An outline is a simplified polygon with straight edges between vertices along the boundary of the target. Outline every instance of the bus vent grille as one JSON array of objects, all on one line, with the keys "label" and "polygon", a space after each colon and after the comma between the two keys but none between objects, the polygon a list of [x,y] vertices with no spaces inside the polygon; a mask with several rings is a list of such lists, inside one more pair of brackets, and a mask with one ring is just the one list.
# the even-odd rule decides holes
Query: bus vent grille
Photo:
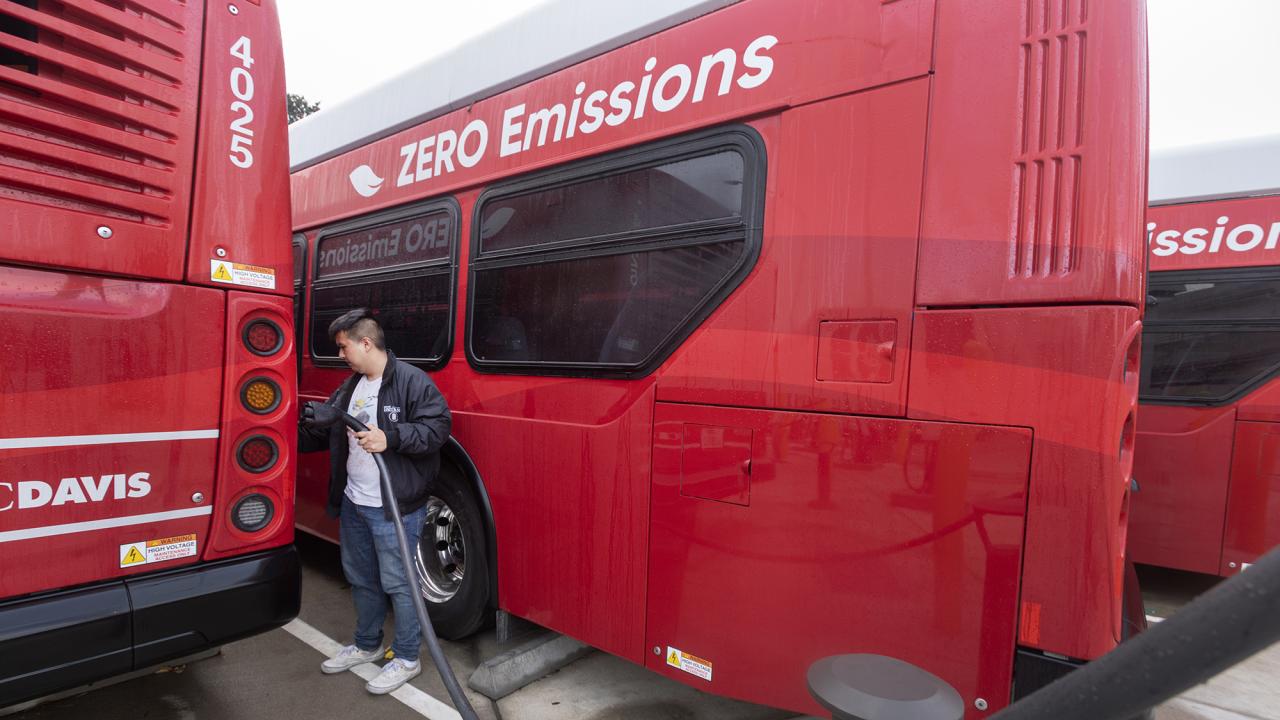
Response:
[{"label": "bus vent grille", "polygon": [[1071,273],[1078,231],[1075,223],[1080,195],[1081,166],[1084,153],[1083,122],[1083,94],[1086,64],[1088,11],[1088,0],[1026,0],[1024,36],[1021,46],[1020,127],[1014,172],[1015,188],[1010,267],[1010,277],[1039,278]]},{"label": "bus vent grille", "polygon": [[185,57],[182,49],[193,46],[187,34],[200,31],[198,9],[184,0],[0,0],[0,197],[157,226],[167,226],[183,213],[173,205],[185,173],[175,171],[192,145],[176,140],[194,126],[194,76],[182,66],[200,59]]}]

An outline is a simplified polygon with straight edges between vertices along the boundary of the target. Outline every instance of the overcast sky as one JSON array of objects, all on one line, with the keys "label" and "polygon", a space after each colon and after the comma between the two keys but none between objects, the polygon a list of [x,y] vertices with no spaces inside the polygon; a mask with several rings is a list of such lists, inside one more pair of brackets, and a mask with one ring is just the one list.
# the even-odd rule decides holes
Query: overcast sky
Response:
[{"label": "overcast sky", "polygon": [[[1275,48],[1280,24],[1280,0],[1148,0],[1151,62],[1151,144],[1157,148],[1280,132],[1280,52]],[[473,38],[506,19],[539,5],[541,0],[478,0],[445,2],[441,0],[279,0],[289,90],[327,107]]]}]

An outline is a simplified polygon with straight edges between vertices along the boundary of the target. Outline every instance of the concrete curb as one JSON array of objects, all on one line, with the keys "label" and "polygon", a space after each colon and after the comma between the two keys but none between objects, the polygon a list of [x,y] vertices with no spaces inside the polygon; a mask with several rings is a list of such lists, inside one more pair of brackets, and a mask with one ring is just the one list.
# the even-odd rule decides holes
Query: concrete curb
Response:
[{"label": "concrete curb", "polygon": [[496,701],[569,664],[592,652],[593,648],[569,637],[551,632],[545,632],[504,653],[482,663],[470,676],[468,684],[471,689]]}]

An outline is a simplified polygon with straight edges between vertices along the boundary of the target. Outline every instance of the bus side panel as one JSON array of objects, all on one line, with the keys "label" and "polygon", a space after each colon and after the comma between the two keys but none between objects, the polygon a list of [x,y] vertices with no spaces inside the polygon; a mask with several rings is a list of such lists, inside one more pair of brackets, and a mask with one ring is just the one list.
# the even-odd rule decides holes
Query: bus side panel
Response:
[{"label": "bus side panel", "polygon": [[[299,391],[298,404],[299,409],[308,401],[324,401],[351,374],[348,368],[321,368],[314,363],[311,344],[310,289],[313,280],[316,243],[315,232],[303,235],[307,250],[304,256],[307,260],[303,273],[305,281],[299,291],[303,297],[294,300],[303,311],[296,327],[296,346],[299,359],[298,387]],[[328,452],[298,453],[296,465],[297,469],[295,523],[298,528],[336,543],[339,539],[338,519],[326,515],[330,475],[330,463]],[[433,373],[438,385],[440,379]]]},{"label": "bus side panel", "polygon": [[1273,378],[1261,387],[1251,392],[1238,403],[1238,420],[1243,421],[1274,422],[1280,422],[1280,378]]},{"label": "bus side panel", "polygon": [[[659,403],[654,430],[654,471],[647,642],[662,653],[645,655],[647,667],[702,690],[816,715],[824,714],[806,692],[805,670],[823,656],[848,653],[880,653],[914,663],[942,677],[960,692],[972,718],[986,714],[973,709],[975,698],[986,698],[994,711],[1006,704],[1010,695],[1031,433],[1025,429]],[[708,669],[704,677],[680,667],[673,650],[697,657]]]},{"label": "bus side panel", "polygon": [[[1019,642],[1023,644],[1075,658],[1092,659],[1112,649],[1119,641],[1129,480],[1131,474],[1138,385],[1138,352],[1141,328],[1137,308],[1087,307],[921,311],[916,315],[909,407],[909,417],[1030,427],[1034,436],[1021,593]],[[1107,354],[1098,348],[1116,348]]]},{"label": "bus side panel", "polygon": [[650,485],[650,436],[654,401],[652,382],[501,376],[488,376],[484,382],[451,382],[446,375],[440,381],[453,413],[453,434],[473,457],[490,497],[499,541],[497,546],[499,607],[637,663],[643,663],[645,582]]},{"label": "bus side panel", "polygon": [[[292,290],[287,122],[286,107],[280,100],[285,94],[283,61],[278,20],[273,1],[241,3],[233,16],[226,4],[214,3],[208,11],[222,16],[210,24],[204,46],[203,85],[190,244],[185,275],[189,282],[225,288],[247,288],[289,295]],[[232,264],[228,278],[216,270],[224,260]],[[236,271],[235,264],[253,266],[252,272]]]},{"label": "bus side panel", "polygon": [[1133,498],[1129,537],[1130,558],[1135,562],[1211,574],[1218,574],[1228,493],[1229,471],[1236,424],[1235,405],[1217,408],[1143,404],[1139,412],[1134,475],[1140,488]]},{"label": "bus side panel", "polygon": [[659,381],[659,400],[901,416],[905,408],[929,82],[921,79],[783,112],[780,122],[755,122],[766,142],[769,166],[763,246],[754,270],[729,300],[691,337],[662,371]]},{"label": "bus side panel", "polygon": [[917,302],[926,306],[985,305],[1058,302],[1140,302],[1144,248],[1147,93],[1144,3],[1140,0],[1086,2],[1067,0],[940,3],[925,202],[926,206]]},{"label": "bus side panel", "polygon": [[1242,570],[1243,564],[1251,563],[1270,549],[1280,544],[1280,423],[1241,422],[1236,425],[1236,439],[1231,467],[1231,482],[1221,563],[1218,574],[1232,575]]},{"label": "bus side panel", "polygon": [[0,378],[4,409],[0,416],[0,555],[6,559],[0,578],[0,598],[195,563],[207,545],[216,458],[222,373],[224,294],[210,289],[0,267],[0,325],[6,329],[0,342],[7,365]]},{"label": "bus side panel", "polygon": [[[303,453],[298,455],[295,518],[296,526],[300,529],[335,543],[339,541],[338,519],[329,517],[326,513],[330,475],[330,464],[328,452]],[[326,397],[299,395],[299,407],[309,401],[323,401]]]},{"label": "bus side panel", "polygon": [[[338,520],[325,514],[328,501],[330,474],[330,461],[328,452],[298,453],[296,465],[297,470],[295,520],[297,528],[338,543]],[[298,352],[307,354],[303,361],[303,372],[299,374],[300,386],[298,404],[299,409],[308,401],[323,402],[351,372],[342,370],[318,368],[311,364],[306,336],[298,338]],[[301,382],[304,378],[309,383],[309,387],[302,387]]]}]

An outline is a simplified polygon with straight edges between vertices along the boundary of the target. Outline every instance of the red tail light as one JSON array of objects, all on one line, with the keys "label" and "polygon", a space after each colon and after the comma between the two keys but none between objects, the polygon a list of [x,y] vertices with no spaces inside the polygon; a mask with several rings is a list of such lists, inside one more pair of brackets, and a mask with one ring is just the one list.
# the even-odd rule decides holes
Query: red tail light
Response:
[{"label": "red tail light", "polygon": [[256,435],[243,440],[237,450],[237,460],[241,468],[254,473],[264,472],[274,466],[279,457],[279,450],[276,444],[270,439],[261,435]]},{"label": "red tail light", "polygon": [[246,326],[241,338],[248,349],[255,354],[261,356],[270,356],[280,351],[284,343],[283,333],[275,323],[264,319],[258,319]]}]

